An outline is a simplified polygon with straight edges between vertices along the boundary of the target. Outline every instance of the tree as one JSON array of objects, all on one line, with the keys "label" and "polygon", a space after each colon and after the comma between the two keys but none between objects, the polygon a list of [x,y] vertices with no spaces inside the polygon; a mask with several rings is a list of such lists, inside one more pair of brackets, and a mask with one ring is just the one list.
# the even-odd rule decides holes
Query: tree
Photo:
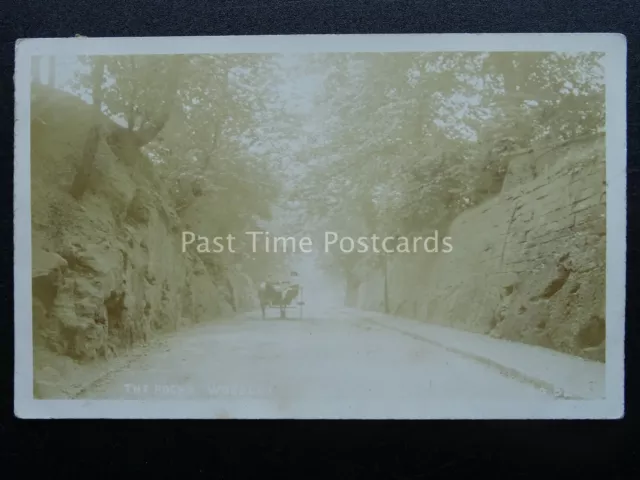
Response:
[{"label": "tree", "polygon": [[56,66],[55,57],[53,56],[49,56],[48,75],[48,84],[51,88],[55,88],[56,86]]},{"label": "tree", "polygon": [[33,56],[32,59],[32,82],[37,84],[41,84],[42,83],[41,74],[41,65],[42,57],[40,56]]},{"label": "tree", "polygon": [[[295,134],[290,118],[282,110],[277,86],[280,81],[276,60],[270,55],[183,55],[179,56],[121,56],[104,58],[103,102],[102,111],[117,124],[107,135],[107,139],[116,153],[120,147],[141,149],[150,159],[155,173],[170,191],[178,213],[185,226],[218,235],[235,235],[237,252],[202,256],[216,276],[233,265],[243,264],[257,276],[281,260],[251,250],[244,232],[259,229],[262,222],[270,220],[272,206],[278,201],[281,190],[282,160],[287,141]],[[79,75],[74,87],[79,93],[87,88],[89,75]],[[99,60],[95,57],[83,60],[94,72]]]},{"label": "tree", "polygon": [[102,134],[102,127],[104,124],[102,112],[103,92],[102,85],[105,65],[102,58],[97,58],[95,62],[92,66],[91,72],[93,105],[91,123],[83,149],[80,166],[74,177],[70,190],[70,194],[78,201],[87,189],[93,168],[95,157]]},{"label": "tree", "polygon": [[[604,127],[604,92],[599,55],[538,52],[510,53],[430,53],[341,54],[317,55],[310,59],[310,70],[326,72],[323,88],[319,94],[317,111],[324,119],[326,141],[309,152],[308,172],[294,196],[302,202],[311,223],[359,234],[419,234],[446,227],[457,214],[499,192],[508,167],[506,162],[510,151],[528,148],[599,131]],[[357,261],[339,254],[326,264],[346,272],[352,271]],[[322,157],[324,162],[313,162],[316,157]]]}]

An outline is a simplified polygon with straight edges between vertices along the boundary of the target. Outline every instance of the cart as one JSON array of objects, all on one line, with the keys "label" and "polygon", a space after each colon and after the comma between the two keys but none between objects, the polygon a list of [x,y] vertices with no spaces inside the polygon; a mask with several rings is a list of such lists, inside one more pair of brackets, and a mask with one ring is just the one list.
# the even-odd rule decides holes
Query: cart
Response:
[{"label": "cart", "polygon": [[268,309],[280,309],[280,319],[288,318],[287,311],[297,311],[297,318],[303,319],[304,295],[304,290],[303,286],[297,283],[283,282],[278,282],[271,284],[264,282],[260,285],[259,294],[260,303],[262,314],[262,318],[266,319]]}]

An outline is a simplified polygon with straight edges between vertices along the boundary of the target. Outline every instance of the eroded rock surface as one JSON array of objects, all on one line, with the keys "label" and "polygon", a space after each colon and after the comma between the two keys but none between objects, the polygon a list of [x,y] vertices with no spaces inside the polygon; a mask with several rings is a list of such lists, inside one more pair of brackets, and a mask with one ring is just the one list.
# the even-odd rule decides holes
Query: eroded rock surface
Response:
[{"label": "eroded rock surface", "polygon": [[[446,234],[452,237],[453,252],[437,254],[397,254],[389,261],[387,280],[389,313],[419,318],[497,337],[538,345],[600,361],[605,359],[605,210],[605,137],[595,136],[544,153],[536,152],[512,158],[501,193],[492,199],[463,213],[454,220]],[[383,310],[384,277],[381,272],[368,272],[363,276],[358,290],[358,306],[373,310]]]},{"label": "eroded rock surface", "polygon": [[77,98],[60,92],[40,95],[36,89],[32,105],[32,143],[31,166],[32,180],[33,312],[36,365],[38,369],[38,352],[52,351],[79,361],[108,358],[135,344],[147,341],[154,331],[177,330],[182,325],[219,317],[251,306],[254,294],[251,280],[240,272],[233,270],[216,279],[195,253],[181,251],[180,237],[182,225],[166,191],[154,174],[146,157],[137,150],[126,151],[123,158],[117,157],[104,141],[100,143],[90,187],[79,202],[68,193],[78,164],[89,124],[89,107]]}]

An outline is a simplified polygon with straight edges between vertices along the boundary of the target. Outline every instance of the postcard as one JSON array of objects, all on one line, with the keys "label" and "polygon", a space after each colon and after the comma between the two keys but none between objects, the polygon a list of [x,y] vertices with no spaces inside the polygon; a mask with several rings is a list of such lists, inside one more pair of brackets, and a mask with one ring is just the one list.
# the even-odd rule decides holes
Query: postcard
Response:
[{"label": "postcard", "polygon": [[15,413],[19,418],[190,419],[607,419],[623,417],[626,247],[626,39],[618,34],[420,34],[412,35],[312,35],[288,36],[22,39],[16,44],[15,201]]}]

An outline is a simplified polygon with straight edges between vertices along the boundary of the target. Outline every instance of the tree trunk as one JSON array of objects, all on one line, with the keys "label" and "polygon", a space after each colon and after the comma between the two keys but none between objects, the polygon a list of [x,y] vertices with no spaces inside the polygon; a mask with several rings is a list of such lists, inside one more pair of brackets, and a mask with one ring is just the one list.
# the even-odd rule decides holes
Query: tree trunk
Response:
[{"label": "tree trunk", "polygon": [[213,156],[217,153],[220,148],[223,128],[227,115],[226,101],[228,92],[228,78],[229,70],[225,64],[221,73],[222,79],[220,90],[216,104],[216,108],[214,125],[213,140],[209,155],[205,159],[205,161],[202,166],[202,172],[208,170]]},{"label": "tree trunk", "polygon": [[41,84],[42,80],[41,79],[41,63],[42,57],[38,56],[34,56],[33,58],[32,56],[32,80],[34,83]]},{"label": "tree trunk", "polygon": [[91,126],[84,144],[82,156],[82,163],[74,178],[70,191],[71,195],[78,201],[86,191],[89,183],[95,157],[98,148],[100,137],[100,130],[99,125],[95,124]]},{"label": "tree trunk", "polygon": [[93,79],[93,103],[92,124],[90,128],[83,148],[81,164],[74,178],[70,191],[71,195],[78,201],[86,191],[94,166],[95,157],[99,144],[101,133],[102,114],[101,110],[103,98],[102,84],[104,73],[105,63],[101,57],[97,57],[93,67],[92,75]]},{"label": "tree trunk", "polygon": [[188,59],[186,55],[177,55],[170,61],[172,62],[169,71],[165,97],[167,100],[164,104],[163,111],[160,116],[156,121],[149,122],[146,126],[140,128],[135,134],[135,145],[139,148],[145,146],[155,138],[164,127],[169,118],[173,104],[178,92],[178,88],[183,68]]},{"label": "tree trunk", "polygon": [[[134,84],[131,97],[129,101],[127,116],[127,125],[129,131],[133,131],[135,126],[136,116],[135,108],[136,94],[136,89]],[[131,75],[133,75],[136,67],[134,58],[133,56],[129,58],[130,62]]]},{"label": "tree trunk", "polygon": [[346,283],[345,302],[345,306],[350,307],[357,307],[358,299],[358,292],[359,282],[353,273],[347,270],[346,275]]},{"label": "tree trunk", "polygon": [[384,313],[389,314],[388,288],[388,257],[386,253],[382,255],[384,255],[383,265],[384,283]]},{"label": "tree trunk", "polygon": [[48,85],[53,88],[55,88],[56,84],[56,72],[55,57],[50,55],[49,59],[48,72]]}]

